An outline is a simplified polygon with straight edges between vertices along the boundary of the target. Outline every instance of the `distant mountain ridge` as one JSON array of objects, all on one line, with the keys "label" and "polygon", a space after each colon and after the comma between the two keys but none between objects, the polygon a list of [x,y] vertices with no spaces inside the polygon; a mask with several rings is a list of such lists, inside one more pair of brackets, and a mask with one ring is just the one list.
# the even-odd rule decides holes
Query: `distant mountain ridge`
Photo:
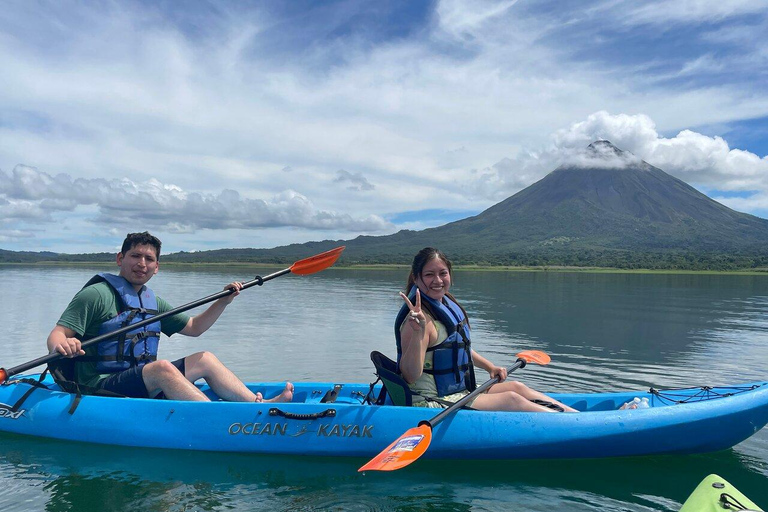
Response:
[{"label": "distant mountain ridge", "polygon": [[[537,182],[475,216],[421,231],[404,230],[388,236],[361,236],[352,240],[311,242],[268,249],[224,249],[191,253],[176,253],[163,256],[163,261],[210,262],[243,261],[287,263],[342,244],[347,246],[340,263],[409,263],[416,252],[424,246],[437,246],[456,262],[495,265],[560,265],[644,268],[746,268],[768,265],[768,220],[735,211],[715,201],[676,178],[601,139],[587,147],[582,163],[562,165]],[[8,251],[1,251],[0,262],[7,256]]]}]

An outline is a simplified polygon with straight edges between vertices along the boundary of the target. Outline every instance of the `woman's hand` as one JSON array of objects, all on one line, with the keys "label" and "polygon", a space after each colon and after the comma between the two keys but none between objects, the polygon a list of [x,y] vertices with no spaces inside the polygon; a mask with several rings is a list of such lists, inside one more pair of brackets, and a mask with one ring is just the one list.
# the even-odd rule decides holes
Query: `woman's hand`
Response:
[{"label": "woman's hand", "polygon": [[409,300],[408,296],[401,292],[400,295],[406,303],[410,311],[407,318],[407,325],[415,332],[423,332],[426,326],[426,317],[421,308],[421,302],[420,291],[416,289],[415,305]]},{"label": "woman's hand", "polygon": [[427,323],[426,315],[421,308],[421,296],[417,288],[414,305],[402,291],[400,295],[407,305],[410,311],[400,328],[402,349],[402,356],[400,360],[400,370],[404,379],[412,385],[422,374],[426,353],[434,327]]},{"label": "woman's hand", "polygon": [[503,382],[507,377],[507,369],[503,367],[494,365],[489,371],[490,377],[493,378],[498,378],[498,382]]}]

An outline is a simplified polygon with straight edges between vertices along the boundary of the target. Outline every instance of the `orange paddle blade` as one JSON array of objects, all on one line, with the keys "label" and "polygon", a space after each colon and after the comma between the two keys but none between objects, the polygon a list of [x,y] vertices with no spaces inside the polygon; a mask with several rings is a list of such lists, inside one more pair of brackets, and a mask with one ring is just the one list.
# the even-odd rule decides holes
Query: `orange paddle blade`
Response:
[{"label": "orange paddle blade", "polygon": [[526,363],[534,363],[542,365],[548,364],[551,360],[550,356],[543,351],[533,350],[528,350],[517,353],[517,357],[526,361]]},{"label": "orange paddle blade", "polygon": [[396,440],[357,471],[361,472],[369,470],[384,471],[391,471],[399,469],[408,465],[420,458],[430,445],[432,436],[432,431],[430,426],[425,424],[408,430]]},{"label": "orange paddle blade", "polygon": [[346,246],[341,246],[336,248],[316,255],[296,262],[290,267],[291,272],[298,275],[306,275],[318,272],[327,268],[333,265],[339,257]]}]

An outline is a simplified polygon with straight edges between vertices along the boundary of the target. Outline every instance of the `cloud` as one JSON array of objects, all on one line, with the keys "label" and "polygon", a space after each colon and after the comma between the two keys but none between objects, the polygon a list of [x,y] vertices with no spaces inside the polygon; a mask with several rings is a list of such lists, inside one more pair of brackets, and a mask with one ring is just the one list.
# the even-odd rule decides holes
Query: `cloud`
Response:
[{"label": "cloud", "polygon": [[719,136],[708,136],[688,129],[680,131],[676,136],[667,138],[658,133],[654,122],[647,115],[613,115],[601,110],[591,115],[585,120],[555,134],[554,141],[557,150],[565,152],[589,143],[597,139],[608,139],[620,148],[629,151],[649,163],[687,182],[714,189],[735,191],[768,189],[768,157],[761,157],[753,153],[738,149],[731,149],[725,139]]},{"label": "cloud", "polygon": [[763,214],[763,218],[768,212],[768,193],[763,191],[755,193],[748,197],[735,197],[721,196],[717,194],[713,194],[711,197],[715,200],[735,210],[743,212],[759,212]]},{"label": "cloud", "polygon": [[466,178],[458,182],[458,188],[471,197],[489,198],[494,201],[502,200],[539,179],[547,172],[547,164],[539,160],[538,154],[528,153],[515,158],[504,158],[492,166],[482,169],[473,169]]},{"label": "cloud", "polygon": [[597,140],[610,140],[613,144],[621,149],[628,150],[636,154],[636,150],[640,147],[649,144],[659,138],[654,121],[649,116],[642,114],[634,115],[622,114],[612,115],[605,111],[601,111],[589,115],[585,120],[574,123],[568,127],[556,131],[551,138],[556,151],[563,151],[583,147]]},{"label": "cloud", "polygon": [[[645,114],[611,114],[601,111],[590,115],[586,118],[552,134],[550,146],[521,152],[513,157],[504,158],[492,166],[472,173],[462,185],[469,193],[499,199],[504,198],[533,183],[560,165],[571,166],[621,167],[632,164],[638,164],[641,159],[691,184],[711,190],[732,191],[747,191],[762,190],[768,192],[768,156],[764,157],[739,149],[731,149],[724,138],[717,136],[712,137],[690,130],[682,130],[674,137],[664,137],[658,133],[654,121]],[[586,149],[592,142],[606,139],[620,149],[632,153],[618,155],[604,146],[595,151]],[[763,204],[747,199],[729,199],[728,203],[756,207]]]},{"label": "cloud", "polygon": [[440,30],[453,38],[461,40],[473,40],[477,38],[480,32],[486,24],[502,15],[518,1],[516,0],[495,1],[489,0],[474,0],[470,1],[460,0],[443,0],[437,4],[437,13]]},{"label": "cloud", "polygon": [[351,173],[342,169],[337,171],[337,176],[334,180],[334,182],[341,183],[349,183],[348,189],[358,191],[367,191],[374,190],[375,187],[360,173]]},{"label": "cloud", "polygon": [[8,229],[0,229],[0,242],[13,242],[24,241],[32,239],[36,236],[33,232],[24,230]]},{"label": "cloud", "polygon": [[47,211],[38,204],[28,201],[10,201],[0,196],[0,221],[4,222],[8,222],[12,220],[41,221],[46,222],[52,220]]},{"label": "cloud", "polygon": [[712,23],[721,22],[730,18],[761,14],[768,11],[768,6],[763,2],[756,2],[752,0],[730,0],[726,2],[718,0],[660,0],[662,1],[635,3],[631,1],[629,8],[625,13],[625,22],[629,24],[652,25],[684,24],[697,23]]},{"label": "cloud", "polygon": [[377,214],[357,217],[316,208],[308,198],[292,190],[284,191],[267,200],[243,198],[236,190],[225,190],[217,194],[190,193],[177,186],[154,179],[139,183],[126,179],[73,179],[65,174],[53,176],[28,166],[18,165],[10,174],[0,171],[0,218],[51,221],[53,213],[72,210],[81,205],[96,205],[99,213],[92,221],[104,225],[121,224],[133,222],[166,229],[175,233],[192,233],[199,229],[247,229],[283,227],[287,226],[323,230],[343,230],[351,232],[379,232],[393,229],[391,225]]}]

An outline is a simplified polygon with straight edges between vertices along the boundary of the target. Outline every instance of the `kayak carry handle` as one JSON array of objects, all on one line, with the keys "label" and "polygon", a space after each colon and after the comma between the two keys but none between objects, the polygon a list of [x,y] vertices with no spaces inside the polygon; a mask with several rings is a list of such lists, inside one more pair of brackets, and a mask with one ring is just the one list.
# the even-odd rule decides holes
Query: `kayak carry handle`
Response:
[{"label": "kayak carry handle", "polygon": [[302,420],[311,420],[329,417],[336,417],[336,409],[328,409],[321,412],[309,414],[302,414],[286,412],[276,408],[270,408],[269,413],[270,416],[280,416],[287,419]]}]

